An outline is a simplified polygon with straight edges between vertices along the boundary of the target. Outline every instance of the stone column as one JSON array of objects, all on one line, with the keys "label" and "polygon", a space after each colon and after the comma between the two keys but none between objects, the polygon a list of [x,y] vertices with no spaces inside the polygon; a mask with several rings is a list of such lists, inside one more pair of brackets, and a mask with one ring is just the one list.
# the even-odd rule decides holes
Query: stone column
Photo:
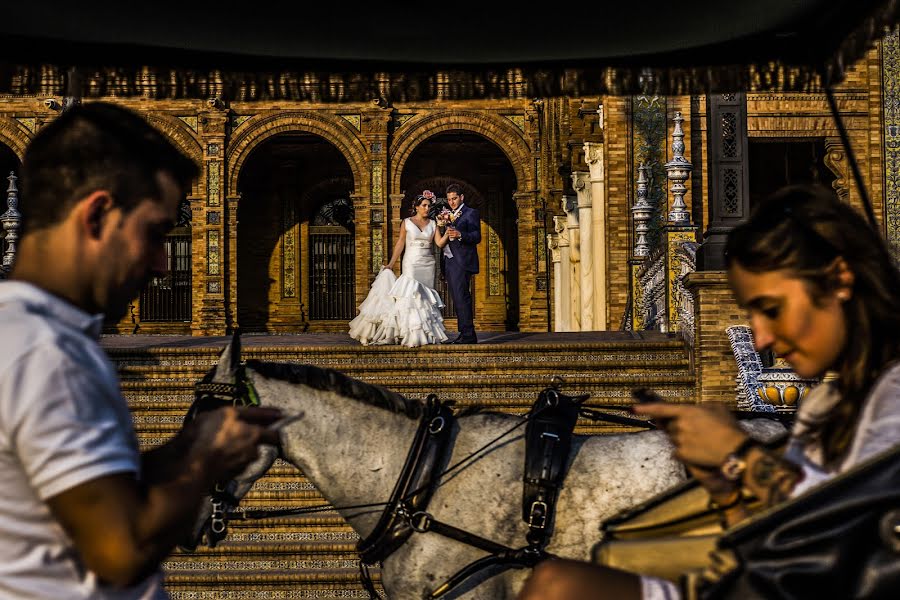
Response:
[{"label": "stone column", "polygon": [[555,287],[558,291],[556,298],[555,311],[558,315],[556,330],[561,332],[572,331],[571,319],[572,289],[572,281],[570,263],[570,249],[569,230],[567,226],[567,217],[554,216],[553,221],[557,239],[559,262],[559,271]]},{"label": "stone column", "polygon": [[367,294],[374,277],[379,271],[382,263],[388,258],[392,248],[389,233],[386,229],[388,220],[387,215],[388,203],[393,200],[393,196],[389,197],[388,166],[388,129],[391,119],[392,109],[373,103],[369,108],[361,112],[360,132],[367,148],[370,167],[370,192],[368,196],[360,195],[354,199],[356,251],[355,294],[357,305],[361,304]]},{"label": "stone column", "polygon": [[535,280],[536,264],[545,243],[543,229],[537,221],[538,209],[541,205],[535,192],[516,192],[513,197],[517,208],[518,221],[519,261],[518,260],[520,301],[519,314],[520,318],[519,327],[521,331],[546,331],[550,316],[547,312],[547,297],[549,290],[542,289]]},{"label": "stone column", "polygon": [[594,329],[594,316],[593,312],[594,296],[594,275],[592,217],[592,189],[590,183],[590,173],[580,171],[572,173],[573,187],[577,194],[579,249],[579,297],[580,331],[590,331]]},{"label": "stone column", "polygon": [[558,233],[547,234],[548,247],[552,265],[554,286],[553,284],[553,331],[562,331],[560,327],[563,320],[563,316],[562,305],[560,301],[562,294],[562,274],[560,244],[560,237]]},{"label": "stone column", "polygon": [[[597,142],[586,142],[584,146],[585,158],[590,170],[591,199],[592,207],[590,224],[592,240],[593,302],[593,330],[608,330],[607,285],[608,278],[607,269],[606,194],[605,175],[604,144]],[[602,128],[602,105],[598,110]]]},{"label": "stone column", "polygon": [[[242,197],[239,191],[235,191],[230,195],[226,196],[223,218],[227,241],[226,260],[227,267],[226,271],[229,275],[227,279],[226,326],[226,331],[233,331],[241,326],[238,320],[238,296],[237,289],[238,273],[237,266],[238,262],[237,233],[238,222],[237,217],[238,211]],[[194,233],[193,240],[199,244],[206,244],[204,235],[199,236]],[[194,251],[195,257],[198,252]]]},{"label": "stone column", "polygon": [[205,110],[199,112],[200,140],[203,150],[203,158],[201,186],[205,188],[205,203],[194,211],[192,227],[196,232],[193,237],[193,243],[200,242],[200,252],[193,250],[194,257],[203,256],[203,260],[194,261],[193,272],[194,313],[192,317],[191,329],[193,335],[224,335],[228,328],[228,321],[234,327],[236,307],[229,303],[226,312],[226,294],[230,294],[232,284],[236,287],[236,273],[230,268],[230,255],[237,242],[237,228],[226,226],[228,214],[223,214],[233,203],[225,199],[237,196],[237,190],[226,190],[228,177],[225,159],[225,142],[228,113],[219,99],[210,99]]},{"label": "stone column", "polygon": [[563,260],[563,268],[568,271],[569,303],[565,306],[568,314],[569,331],[581,331],[581,321],[580,264],[581,260],[580,251],[580,234],[579,229],[577,196],[562,196],[562,207],[566,215],[566,236],[568,240],[568,261]]}]

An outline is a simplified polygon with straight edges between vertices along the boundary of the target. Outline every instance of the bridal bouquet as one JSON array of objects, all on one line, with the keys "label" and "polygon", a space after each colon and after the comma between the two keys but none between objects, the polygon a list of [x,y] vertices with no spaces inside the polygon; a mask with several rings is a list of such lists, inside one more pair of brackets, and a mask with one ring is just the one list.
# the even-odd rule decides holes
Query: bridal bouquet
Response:
[{"label": "bridal bouquet", "polygon": [[445,207],[435,216],[436,224],[440,227],[446,227],[453,219],[451,211]]}]

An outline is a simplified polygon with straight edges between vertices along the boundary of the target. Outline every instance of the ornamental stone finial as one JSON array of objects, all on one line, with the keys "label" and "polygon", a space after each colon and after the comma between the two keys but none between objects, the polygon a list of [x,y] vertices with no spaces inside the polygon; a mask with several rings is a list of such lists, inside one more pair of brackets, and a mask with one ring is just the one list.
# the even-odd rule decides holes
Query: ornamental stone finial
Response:
[{"label": "ornamental stone finial", "polygon": [[668,215],[668,222],[677,225],[690,225],[690,216],[683,198],[687,190],[685,184],[693,169],[692,165],[684,156],[685,147],[684,140],[684,133],[682,128],[683,118],[681,112],[676,112],[673,119],[675,126],[672,137],[673,159],[664,165],[667,172],[667,177],[672,183],[671,191],[674,197],[671,210]]},{"label": "ornamental stone finial", "polygon": [[18,240],[18,233],[21,221],[21,215],[17,209],[18,200],[16,183],[17,179],[13,171],[8,176],[9,183],[7,193],[7,210],[0,218],[0,223],[5,233],[5,243],[6,247],[0,265],[0,271],[4,276],[10,272],[14,262],[16,251],[16,244]]}]

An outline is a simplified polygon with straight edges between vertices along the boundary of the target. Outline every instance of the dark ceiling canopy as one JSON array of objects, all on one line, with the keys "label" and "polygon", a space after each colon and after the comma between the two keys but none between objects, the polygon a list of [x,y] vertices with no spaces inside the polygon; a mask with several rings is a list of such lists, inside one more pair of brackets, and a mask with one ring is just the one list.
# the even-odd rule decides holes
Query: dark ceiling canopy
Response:
[{"label": "dark ceiling canopy", "polygon": [[216,97],[227,99],[309,99],[321,101],[382,101],[618,94],[680,94],[750,90],[811,91],[841,81],[847,68],[898,21],[899,0],[756,0],[749,2],[703,0],[681,3],[647,0],[637,3],[565,5],[556,16],[547,16],[550,4],[529,12],[520,5],[510,7],[454,5],[452,13],[440,13],[426,6],[408,8],[370,3],[358,7],[292,8],[254,3],[233,10],[207,3],[197,7],[186,2],[166,10],[158,3],[123,4],[64,2],[18,2],[4,9],[0,24],[0,93],[97,96]]}]

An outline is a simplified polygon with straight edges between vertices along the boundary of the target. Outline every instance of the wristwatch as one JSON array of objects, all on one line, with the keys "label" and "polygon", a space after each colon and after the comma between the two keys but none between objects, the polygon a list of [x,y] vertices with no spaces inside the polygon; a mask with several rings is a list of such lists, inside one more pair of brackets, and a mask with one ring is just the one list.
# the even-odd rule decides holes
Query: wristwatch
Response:
[{"label": "wristwatch", "polygon": [[729,453],[722,465],[720,467],[720,471],[723,477],[729,481],[738,481],[743,475],[746,469],[747,465],[745,458],[748,451],[757,444],[756,440],[748,436],[736,449]]}]

